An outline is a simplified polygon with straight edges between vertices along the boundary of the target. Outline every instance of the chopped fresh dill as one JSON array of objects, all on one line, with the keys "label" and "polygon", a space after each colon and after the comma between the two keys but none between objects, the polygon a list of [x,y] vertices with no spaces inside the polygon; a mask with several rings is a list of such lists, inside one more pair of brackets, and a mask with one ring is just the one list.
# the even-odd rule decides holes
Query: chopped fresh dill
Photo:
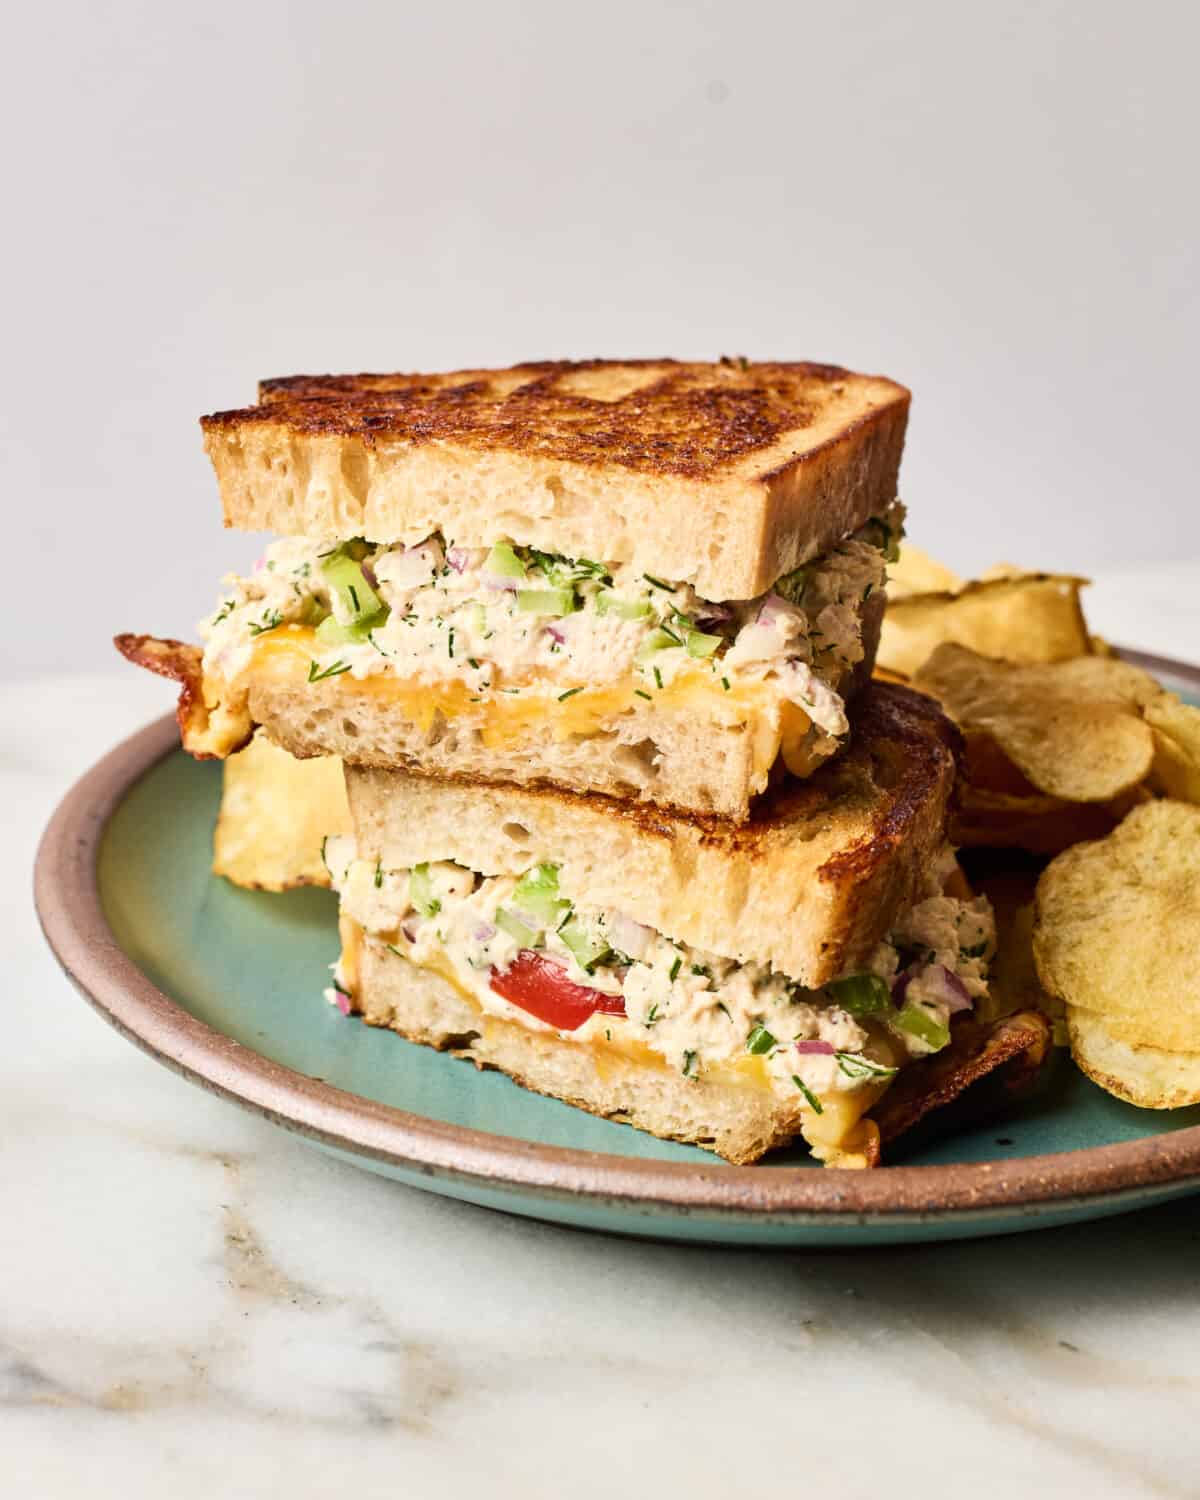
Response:
[{"label": "chopped fresh dill", "polygon": [[823,1107],[818,1099],[797,1075],[792,1075],[792,1080],[816,1114],[823,1115]]},{"label": "chopped fresh dill", "polygon": [[887,1067],[861,1055],[838,1052],[835,1055],[840,1071],[851,1079],[861,1079],[869,1077],[889,1078],[895,1075],[897,1068]]},{"label": "chopped fresh dill", "polygon": [[318,663],[314,660],[310,660],[310,664],[307,682],[313,683],[342,674],[350,670],[350,665],[339,660],[323,670],[318,670]]}]

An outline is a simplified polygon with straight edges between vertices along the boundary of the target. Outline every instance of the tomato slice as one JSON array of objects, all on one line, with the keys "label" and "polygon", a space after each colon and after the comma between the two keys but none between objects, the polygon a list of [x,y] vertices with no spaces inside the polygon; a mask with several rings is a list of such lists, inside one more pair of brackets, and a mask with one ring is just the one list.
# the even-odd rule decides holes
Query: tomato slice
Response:
[{"label": "tomato slice", "polygon": [[579,985],[569,979],[562,965],[533,950],[521,950],[504,973],[493,972],[488,983],[495,993],[549,1025],[563,1031],[572,1031],[582,1026],[596,1010],[606,1014],[625,1015],[624,997],[604,994],[598,990]]}]

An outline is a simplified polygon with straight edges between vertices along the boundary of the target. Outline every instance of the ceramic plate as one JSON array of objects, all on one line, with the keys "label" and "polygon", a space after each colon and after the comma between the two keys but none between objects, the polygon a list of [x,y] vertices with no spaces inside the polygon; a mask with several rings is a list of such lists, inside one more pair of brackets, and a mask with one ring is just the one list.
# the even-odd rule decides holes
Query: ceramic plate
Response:
[{"label": "ceramic plate", "polygon": [[[1004,1120],[923,1145],[899,1164],[859,1173],[820,1170],[798,1155],[775,1154],[767,1165],[732,1167],[695,1148],[666,1143],[522,1090],[506,1078],[344,1018],[321,997],[337,947],[334,897],[315,889],[275,895],[243,891],[209,874],[211,834],[220,795],[220,766],[192,761],[179,750],[174,719],[151,725],[107,755],[66,796],[45,834],[35,875],[39,914],[52,949],[80,991],[115,1027],[162,1063],[348,1161],[415,1186],[510,1212],[619,1233],[736,1244],[827,1245],[913,1241],[1009,1232],[1122,1212],[1200,1188],[1200,1108],[1160,1113],[1128,1107],[1094,1087],[1064,1060],[1046,1091]],[[1200,670],[1126,653],[1194,701],[1200,701]]]}]

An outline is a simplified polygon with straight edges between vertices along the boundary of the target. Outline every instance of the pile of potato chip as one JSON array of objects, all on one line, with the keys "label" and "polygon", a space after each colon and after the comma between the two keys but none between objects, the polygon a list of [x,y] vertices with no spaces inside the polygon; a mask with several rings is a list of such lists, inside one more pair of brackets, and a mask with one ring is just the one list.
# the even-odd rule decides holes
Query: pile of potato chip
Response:
[{"label": "pile of potato chip", "polygon": [[1034,1004],[1054,1018],[1079,1067],[1109,1092],[1141,1107],[1170,1108],[1200,1102],[1200,806],[1200,709],[1189,706],[1089,633],[1081,604],[1082,578],[998,569],[980,581],[964,583],[932,560],[906,547],[889,595],[877,670],[935,696],[964,733],[965,754],[951,838],[962,847],[1057,855],[1042,872],[983,874],[980,884],[996,906],[1000,945],[990,987],[995,1012]]},{"label": "pile of potato chip", "polygon": [[1144,1108],[1172,1108],[1200,1102],[1200,808],[1174,800],[1155,800],[1135,809],[1109,837],[1069,849],[1052,861],[1038,882],[1033,943],[1038,973],[1046,989],[1064,1002],[1072,1055],[1080,1068],[1110,1093]]}]

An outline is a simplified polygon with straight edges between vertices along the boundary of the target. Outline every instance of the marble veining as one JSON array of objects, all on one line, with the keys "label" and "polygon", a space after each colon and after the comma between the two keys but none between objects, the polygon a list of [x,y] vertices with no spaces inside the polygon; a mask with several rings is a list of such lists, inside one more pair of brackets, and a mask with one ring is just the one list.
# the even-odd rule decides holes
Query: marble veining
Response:
[{"label": "marble veining", "polygon": [[[821,1493],[839,1496],[1087,1496],[1091,1500],[1200,1497],[1200,1198],[1094,1224],[988,1241],[863,1251],[773,1254],[616,1240],[503,1216],[416,1192],[335,1162],[159,1068],[105,1027],[60,978],[34,927],[28,873],[42,823],[69,780],[109,744],[167,706],[165,688],[134,674],[0,686],[0,767],[10,854],[0,873],[6,955],[6,1044],[0,1051],[0,1496],[196,1500],[202,1496],[583,1497]],[[1095,626],[1108,636],[1155,648],[1154,580],[1105,582]],[[1174,651],[1200,657],[1193,616],[1192,642],[1175,637]]]}]

